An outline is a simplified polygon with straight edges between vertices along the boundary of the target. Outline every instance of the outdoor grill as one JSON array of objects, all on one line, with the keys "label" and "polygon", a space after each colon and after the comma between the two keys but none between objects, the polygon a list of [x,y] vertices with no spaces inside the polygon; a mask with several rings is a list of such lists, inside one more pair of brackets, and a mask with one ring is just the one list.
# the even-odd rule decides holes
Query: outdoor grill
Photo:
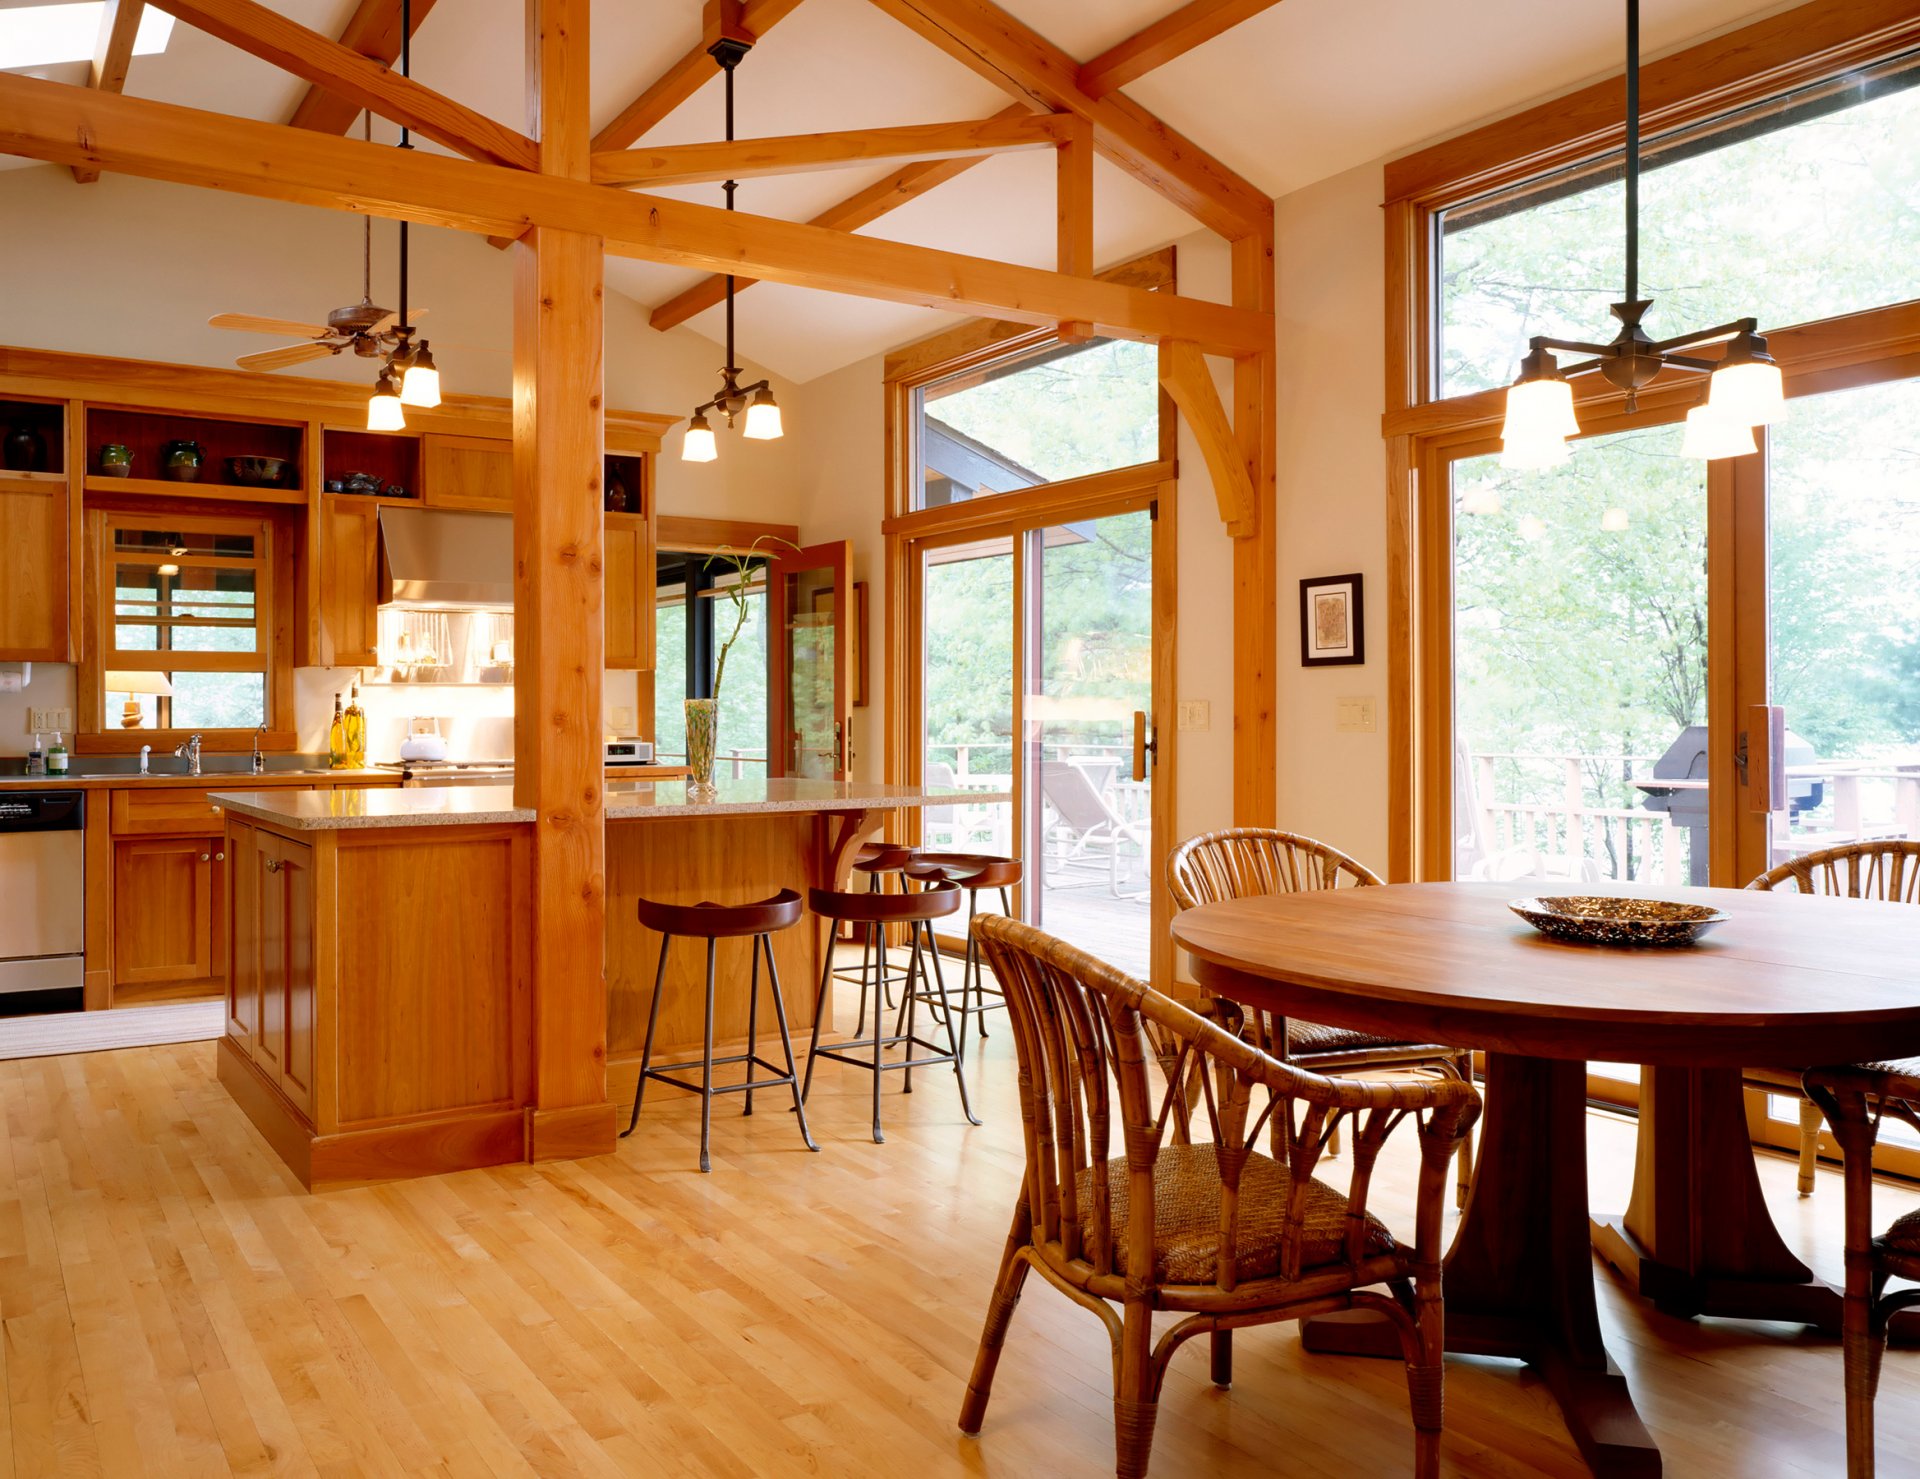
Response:
[{"label": "outdoor grill", "polygon": [[[1708,885],[1709,846],[1708,729],[1703,725],[1687,725],[1653,767],[1651,778],[1634,782],[1645,795],[1644,810],[1668,814],[1676,825],[1687,829],[1690,885]],[[1789,809],[1795,815],[1820,805],[1824,783],[1809,777],[1788,775]],[[1789,730],[1785,737],[1784,763],[1788,770],[1811,767],[1817,757],[1813,746]],[[1696,783],[1684,786],[1661,785],[1676,780]]]}]

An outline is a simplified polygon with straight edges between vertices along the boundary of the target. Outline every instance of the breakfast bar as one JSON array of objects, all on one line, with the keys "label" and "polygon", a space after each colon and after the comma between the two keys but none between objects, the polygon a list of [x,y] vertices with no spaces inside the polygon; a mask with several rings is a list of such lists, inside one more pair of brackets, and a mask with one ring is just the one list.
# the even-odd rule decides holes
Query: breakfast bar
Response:
[{"label": "breakfast bar", "polygon": [[[516,806],[509,786],[349,792],[221,792],[227,823],[230,971],[218,1076],[277,1152],[309,1188],[525,1160],[533,1069],[531,808]],[[607,1010],[604,1055],[612,1076],[629,1081],[650,1006],[660,938],[638,925],[635,901],[739,903],[843,881],[854,850],[899,809],[1010,799],[947,788],[766,777],[723,781],[712,799],[689,799],[685,782],[610,781],[606,790]],[[797,1028],[809,1026],[826,933],[818,927],[784,931],[773,947]],[[699,1041],[699,1002],[692,955],[669,963],[658,1042],[672,1052]],[[725,993],[715,1026],[721,1039],[745,1035],[746,992]]]}]

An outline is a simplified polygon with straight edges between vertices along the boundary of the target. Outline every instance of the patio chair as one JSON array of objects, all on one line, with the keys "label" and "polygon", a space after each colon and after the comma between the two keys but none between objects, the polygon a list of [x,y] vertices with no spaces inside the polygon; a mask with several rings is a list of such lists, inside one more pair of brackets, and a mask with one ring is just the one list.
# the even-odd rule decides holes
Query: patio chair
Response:
[{"label": "patio chair", "polygon": [[[1797,892],[1920,904],[1920,841],[1889,840],[1847,844],[1809,852],[1783,862],[1745,885],[1748,890]],[[1798,1191],[1802,1198],[1813,1195],[1822,1113],[1820,1106],[1804,1092],[1800,1073],[1790,1070],[1750,1068],[1742,1072],[1746,1085],[1771,1093],[1792,1096],[1800,1102]]]},{"label": "patio chair", "polygon": [[1077,863],[1097,862],[1104,854],[1109,891],[1116,897],[1140,897],[1146,890],[1130,895],[1122,893],[1122,847],[1132,844],[1144,858],[1150,845],[1148,824],[1131,822],[1122,817],[1095,786],[1083,769],[1064,759],[1040,764],[1043,802],[1054,812],[1054,820],[1047,829],[1050,837],[1059,829],[1068,833],[1066,851],[1042,856],[1056,876]]},{"label": "patio chair", "polygon": [[[959,803],[926,807],[922,813],[923,824],[922,841],[924,846],[949,851],[967,851],[976,840],[976,835],[990,829],[993,818],[988,808]],[[952,766],[942,762],[927,762],[924,768],[924,782],[930,786],[952,787],[956,783]]]},{"label": "patio chair", "polygon": [[[1197,836],[1180,845],[1168,859],[1167,874],[1176,912],[1226,899],[1337,888],[1379,886],[1382,880],[1361,864],[1331,846],[1303,836],[1265,828],[1235,828]],[[1472,1082],[1471,1051],[1408,1041],[1249,1011],[1263,1037],[1285,1061],[1308,1071],[1331,1074],[1414,1068],[1430,1069]],[[1471,1185],[1474,1153],[1470,1134],[1463,1134],[1460,1145],[1456,1200],[1463,1207]]]}]

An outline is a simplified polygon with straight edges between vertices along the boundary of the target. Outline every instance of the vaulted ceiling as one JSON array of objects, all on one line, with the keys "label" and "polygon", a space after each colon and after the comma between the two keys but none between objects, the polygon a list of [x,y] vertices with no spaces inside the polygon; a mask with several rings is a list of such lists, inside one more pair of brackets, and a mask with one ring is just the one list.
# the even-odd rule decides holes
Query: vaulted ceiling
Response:
[{"label": "vaulted ceiling", "polygon": [[[1286,0],[1125,86],[1129,96],[1275,197],[1617,70],[1622,28],[1620,0]],[[867,0],[806,0],[762,38],[737,75],[737,133],[746,137],[972,119],[992,115],[1009,101],[995,86],[902,27]],[[862,229],[874,236],[1049,267],[1054,251],[1054,164],[1044,153],[991,157]],[[922,309],[764,284],[740,299],[741,333],[752,358],[793,380],[807,380],[940,327],[943,317]],[[508,124],[522,124],[522,0],[440,0],[417,31],[412,70],[420,81]],[[305,84],[182,24],[163,55],[136,58],[125,89],[130,95],[283,122],[306,92]],[[700,40],[700,0],[604,0],[594,8],[594,123],[603,126]],[[1178,0],[999,0],[1005,9],[1078,59],[1094,57],[1174,9]],[[1112,262],[1190,234],[1193,220],[1104,161],[1096,167],[1096,258]],[[740,209],[802,221],[894,171],[891,165],[744,181],[737,196]],[[1784,7],[1746,0],[1645,0],[1645,48],[1652,55]],[[648,144],[692,143],[722,136],[721,87],[717,75],[642,138]],[[699,279],[694,273],[630,261],[609,261],[609,285],[646,306],[666,301]],[[269,0],[275,10],[326,34],[339,35],[357,0]],[[691,318],[694,330],[718,338],[723,331],[718,307]],[[38,70],[55,80],[85,82],[86,63]],[[661,190],[717,204],[717,184]],[[260,313],[306,314],[308,305],[255,304]],[[376,121],[375,138],[392,138],[391,126]]]}]

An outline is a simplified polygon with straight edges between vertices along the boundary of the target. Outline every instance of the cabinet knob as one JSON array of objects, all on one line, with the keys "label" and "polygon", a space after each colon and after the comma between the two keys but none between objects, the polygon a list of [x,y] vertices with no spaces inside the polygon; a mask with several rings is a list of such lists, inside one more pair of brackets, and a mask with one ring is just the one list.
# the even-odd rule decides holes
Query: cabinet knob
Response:
[{"label": "cabinet knob", "polygon": [[224,861],[225,857],[224,851],[219,851],[214,854],[214,860],[219,861]]},{"label": "cabinet knob", "polygon": [[199,861],[206,862],[211,861],[211,855],[203,852],[199,856]]},{"label": "cabinet knob", "polygon": [[271,873],[280,871],[281,861],[277,859],[268,859],[264,861],[266,870]]},{"label": "cabinet knob", "polygon": [[218,814],[223,810],[219,804],[210,804],[210,810],[216,814]]}]

